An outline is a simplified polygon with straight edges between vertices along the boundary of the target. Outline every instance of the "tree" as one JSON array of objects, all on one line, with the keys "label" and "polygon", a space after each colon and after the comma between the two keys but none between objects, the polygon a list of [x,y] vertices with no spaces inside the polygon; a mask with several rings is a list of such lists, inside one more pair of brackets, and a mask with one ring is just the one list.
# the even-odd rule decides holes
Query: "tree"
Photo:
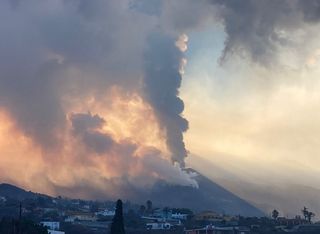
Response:
[{"label": "tree", "polygon": [[63,223],[62,222],[62,227],[65,232],[65,233],[69,233],[84,234],[95,234],[95,232],[84,226],[79,224]]},{"label": "tree", "polygon": [[116,209],[115,214],[113,218],[111,226],[111,230],[110,234],[125,234],[124,226],[123,215],[123,208],[122,201],[119,199],[116,204]]},{"label": "tree", "polygon": [[150,214],[152,213],[152,201],[148,200],[146,203],[147,207],[147,211],[149,215]]},{"label": "tree", "polygon": [[279,215],[279,213],[275,208],[272,212],[272,217],[275,221],[278,217]]},{"label": "tree", "polygon": [[169,215],[169,211],[170,211],[168,207],[165,207],[164,209],[163,207],[163,211],[165,215],[166,220],[167,219]]},{"label": "tree", "polygon": [[90,211],[93,212],[97,212],[99,210],[99,206],[98,202],[93,202],[90,207]]},{"label": "tree", "polygon": [[308,213],[308,208],[304,207],[302,211],[301,209],[301,211],[305,219],[307,219]]},{"label": "tree", "polygon": [[139,228],[145,228],[145,223],[143,219],[141,219],[140,215],[136,213],[133,209],[130,209],[127,214],[124,214],[125,226],[125,227],[130,228],[136,229]]},{"label": "tree", "polygon": [[48,219],[51,220],[55,220],[59,219],[59,215],[58,211],[54,210],[50,211],[49,211],[43,214],[43,219],[44,217],[47,221]]},{"label": "tree", "polygon": [[305,207],[304,207],[302,211],[303,215],[306,221],[307,219],[309,223],[311,223],[311,219],[316,215],[312,212],[307,210],[309,209]]},{"label": "tree", "polygon": [[308,212],[307,217],[308,222],[311,223],[311,219],[316,215],[312,212]]},{"label": "tree", "polygon": [[14,233],[33,234],[47,234],[47,228],[44,227],[35,223],[32,221],[24,219],[20,220],[18,220],[10,218],[2,218],[0,221],[0,233]]},{"label": "tree", "polygon": [[146,207],[143,205],[141,205],[139,211],[140,215],[143,216],[144,215],[146,211]]}]

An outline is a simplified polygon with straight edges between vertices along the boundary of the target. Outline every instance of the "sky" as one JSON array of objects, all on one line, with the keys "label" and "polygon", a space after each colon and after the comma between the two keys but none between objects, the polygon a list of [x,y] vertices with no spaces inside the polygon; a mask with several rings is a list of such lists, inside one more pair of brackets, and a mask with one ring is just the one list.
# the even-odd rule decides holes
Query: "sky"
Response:
[{"label": "sky", "polygon": [[[281,213],[293,215],[304,203],[318,210],[317,202],[320,185],[319,152],[319,89],[319,67],[320,61],[319,52],[316,45],[314,50],[302,56],[296,48],[291,48],[292,57],[284,57],[276,66],[268,67],[258,66],[247,59],[234,57],[232,61],[219,62],[224,48],[225,34],[223,27],[219,25],[199,33],[190,34],[189,39],[187,57],[188,63],[184,77],[182,89],[182,96],[186,106],[185,115],[190,123],[190,128],[186,134],[186,143],[191,155],[187,160],[189,164],[243,197],[252,201],[259,207],[270,212],[275,207],[280,207]],[[292,202],[285,201],[287,197],[292,198]]]},{"label": "sky", "polygon": [[[320,46],[319,37],[320,1],[286,0],[224,0],[109,0],[73,0],[31,1],[4,0],[0,5],[0,180],[32,190],[54,195],[77,196],[85,198],[115,197],[151,187],[160,179],[172,184],[197,187],[197,181],[183,168],[192,167],[239,195],[267,211],[278,205],[282,214],[292,214],[306,203],[320,211],[316,195],[320,189],[319,149],[320,129],[320,108],[319,82]],[[286,204],[282,202],[287,193],[292,195]],[[288,191],[298,191],[295,195]]]},{"label": "sky", "polygon": [[272,68],[277,70],[273,71],[269,68],[257,67],[251,62],[242,59],[231,64],[227,62],[221,65],[219,61],[225,35],[222,29],[218,27],[209,31],[189,36],[188,64],[182,89],[182,95],[186,105],[185,115],[190,122],[190,128],[186,135],[186,141],[191,153],[237,172],[248,180],[259,180],[263,182],[279,182],[288,181],[300,183],[320,188],[319,180],[320,172],[318,166],[319,160],[317,156],[319,145],[318,129],[319,125],[317,120],[319,116],[318,71],[319,55],[310,54],[300,60],[305,64],[289,64],[293,67]]}]

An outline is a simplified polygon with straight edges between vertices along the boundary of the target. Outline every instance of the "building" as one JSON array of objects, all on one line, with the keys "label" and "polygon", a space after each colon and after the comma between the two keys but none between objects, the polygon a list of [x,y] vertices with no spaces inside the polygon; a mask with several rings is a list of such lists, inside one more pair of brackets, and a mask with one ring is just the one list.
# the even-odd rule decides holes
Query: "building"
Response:
[{"label": "building", "polygon": [[320,233],[320,224],[302,224],[304,225],[300,225],[296,226],[287,232],[306,233]]},{"label": "building", "polygon": [[221,221],[223,220],[223,216],[215,212],[211,211],[206,211],[199,213],[195,215],[195,220],[200,221],[207,221],[214,222]]},{"label": "building", "polygon": [[65,232],[61,231],[52,230],[48,230],[48,234],[65,234]]},{"label": "building", "polygon": [[97,219],[93,213],[87,212],[70,212],[67,214],[67,218],[65,218],[65,222],[69,222],[82,221],[91,221],[93,222],[97,220]]},{"label": "building", "polygon": [[153,223],[148,223],[146,224],[146,228],[149,230],[170,230],[172,226],[170,223],[166,222],[151,222]]},{"label": "building", "polygon": [[293,226],[299,225],[308,224],[308,221],[299,217],[294,218],[278,217],[277,220],[276,219],[278,225]]},{"label": "building", "polygon": [[250,234],[250,229],[246,227],[217,227],[210,225],[207,226],[207,227],[199,229],[195,229],[187,230],[186,229],[185,234]]},{"label": "building", "polygon": [[164,219],[168,219],[171,218],[172,214],[172,210],[164,208],[165,209],[162,209],[158,208],[154,210],[153,213],[152,217],[156,217]]},{"label": "building", "polygon": [[40,222],[40,224],[41,224],[45,227],[46,227],[50,230],[59,230],[60,228],[60,222],[44,221]]},{"label": "building", "polygon": [[99,215],[107,217],[113,217],[115,215],[115,211],[114,210],[110,210],[106,209],[105,210],[97,212],[94,214],[98,216]]},{"label": "building", "polygon": [[171,216],[172,219],[185,220],[187,219],[188,215],[187,214],[177,213],[172,213]]}]

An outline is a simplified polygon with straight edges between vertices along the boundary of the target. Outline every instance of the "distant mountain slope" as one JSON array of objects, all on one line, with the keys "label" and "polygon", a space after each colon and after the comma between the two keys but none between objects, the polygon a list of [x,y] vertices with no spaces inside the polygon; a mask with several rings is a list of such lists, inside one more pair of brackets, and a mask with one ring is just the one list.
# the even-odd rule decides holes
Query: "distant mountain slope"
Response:
[{"label": "distant mountain slope", "polygon": [[149,194],[151,200],[158,202],[159,205],[177,207],[187,207],[198,211],[205,210],[211,210],[223,213],[229,214],[249,216],[264,216],[264,213],[252,205],[202,175],[191,169],[187,169],[198,174],[195,178],[200,188],[195,188],[187,186],[168,185],[167,183],[163,182],[156,184]]},{"label": "distant mountain slope", "polygon": [[[240,196],[252,202],[256,206],[270,214],[273,209],[277,209],[281,215],[293,217],[297,215],[302,215],[301,211],[305,205],[307,207],[316,214],[315,220],[319,220],[320,208],[320,190],[309,186],[294,184],[263,185],[252,184],[239,181],[222,181],[222,183]],[[239,184],[241,185],[241,189],[239,189]]]},{"label": "distant mountain slope", "polygon": [[[192,169],[186,169],[191,172],[197,175],[193,178],[198,182],[199,188],[195,188],[190,186],[172,185],[162,181],[160,181],[154,185],[151,189],[145,190],[125,186],[122,191],[126,191],[123,199],[128,199],[134,202],[145,203],[146,200],[151,199],[155,205],[164,207],[189,208],[198,211],[210,210],[222,213],[249,216],[264,216],[264,213],[246,201],[240,198],[209,179]],[[0,184],[0,196],[10,197],[15,199],[22,200],[28,198],[34,198],[37,196],[44,196],[44,195],[28,192],[15,186],[8,184]],[[103,199],[114,199],[105,194]],[[99,198],[103,197],[95,197],[95,199]]]},{"label": "distant mountain slope", "polygon": [[10,184],[2,183],[4,184],[0,184],[0,196],[10,198],[16,199],[18,200],[22,200],[30,198],[34,198],[38,195],[30,191],[28,192],[20,188]]},{"label": "distant mountain slope", "polygon": [[320,220],[320,189],[316,187],[308,186],[292,181],[281,181],[281,178],[277,181],[272,182],[256,180],[253,178],[249,180],[240,176],[233,171],[231,166],[227,168],[223,165],[194,155],[187,158],[189,159],[188,163],[194,168],[199,170],[210,179],[218,183],[225,188],[240,197],[248,201],[256,207],[262,210],[269,215],[275,208],[279,211],[280,215],[293,217],[297,215],[301,215],[301,209],[305,206],[312,210],[316,215],[314,219],[316,220]]}]

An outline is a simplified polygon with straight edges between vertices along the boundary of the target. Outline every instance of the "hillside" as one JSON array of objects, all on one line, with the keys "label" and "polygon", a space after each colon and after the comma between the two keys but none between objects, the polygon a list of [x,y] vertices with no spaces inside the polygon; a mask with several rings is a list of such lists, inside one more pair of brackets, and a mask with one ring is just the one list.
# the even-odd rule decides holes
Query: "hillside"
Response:
[{"label": "hillside", "polygon": [[196,180],[200,188],[196,188],[188,186],[184,186],[170,185],[164,182],[160,182],[154,186],[154,187],[149,193],[150,199],[157,202],[159,205],[176,207],[187,207],[197,211],[212,210],[221,213],[249,216],[264,216],[263,212],[247,202],[227,190],[206,177],[191,169],[190,170],[197,173]]},{"label": "hillside", "polygon": [[0,196],[14,199],[18,200],[22,200],[32,198],[34,198],[38,195],[30,191],[28,192],[20,188],[10,184],[3,183],[1,184],[0,185]]},{"label": "hillside", "polygon": [[[249,216],[264,216],[263,212],[247,202],[227,190],[199,173],[189,168],[188,171],[198,174],[193,178],[198,182],[199,188],[188,186],[175,185],[169,184],[163,181],[160,181],[154,185],[151,189],[141,190],[143,189],[137,190],[126,188],[130,193],[128,192],[126,197],[121,198],[126,199],[139,203],[143,203],[147,200],[151,199],[154,203],[156,205],[164,207],[166,206],[180,208],[189,208],[196,211],[211,210],[221,213]],[[15,186],[8,184],[0,184],[0,196],[8,197],[20,200],[28,198],[34,198],[40,194],[31,193]],[[117,198],[112,198],[105,194],[105,199],[115,199]]]}]

